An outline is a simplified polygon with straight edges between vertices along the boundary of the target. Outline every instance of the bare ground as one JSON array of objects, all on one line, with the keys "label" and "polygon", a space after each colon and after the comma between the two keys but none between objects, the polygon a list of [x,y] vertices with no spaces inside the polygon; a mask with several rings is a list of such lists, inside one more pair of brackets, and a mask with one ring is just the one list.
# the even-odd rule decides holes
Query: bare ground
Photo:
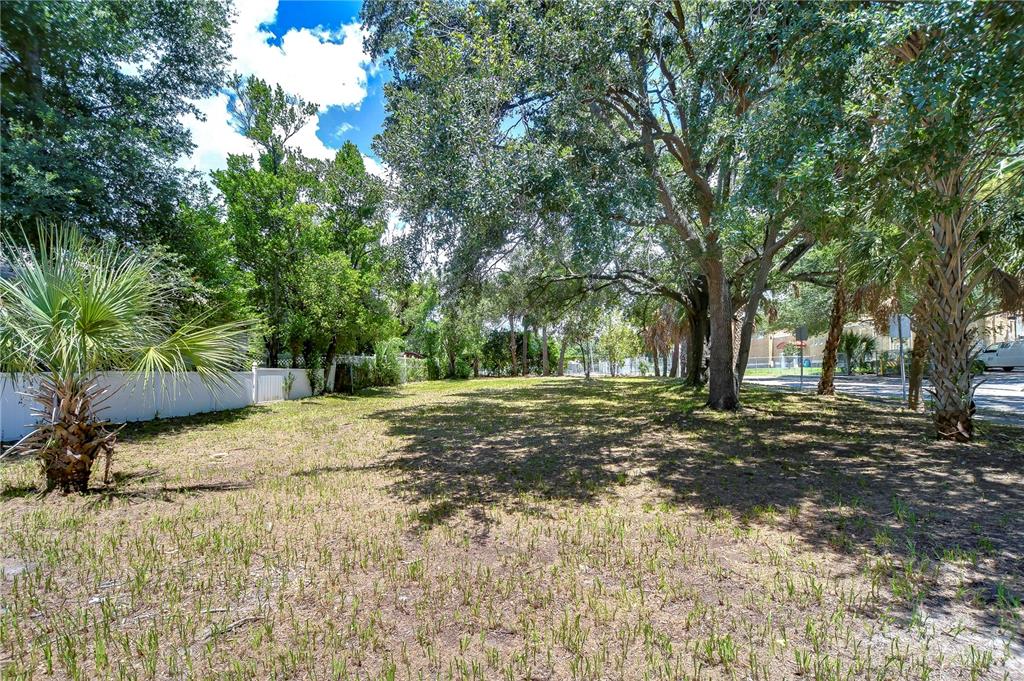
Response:
[{"label": "bare ground", "polygon": [[738,415],[700,410],[701,397],[661,380],[516,379],[422,384],[350,397],[328,397],[132,427],[117,452],[117,484],[82,496],[37,498],[32,462],[0,464],[0,666],[4,678],[296,678],[701,679],[861,678],[900,679],[1021,678],[1024,673],[1024,430],[982,423],[978,440],[964,447],[933,441],[926,417],[850,398],[826,399],[750,390]]}]

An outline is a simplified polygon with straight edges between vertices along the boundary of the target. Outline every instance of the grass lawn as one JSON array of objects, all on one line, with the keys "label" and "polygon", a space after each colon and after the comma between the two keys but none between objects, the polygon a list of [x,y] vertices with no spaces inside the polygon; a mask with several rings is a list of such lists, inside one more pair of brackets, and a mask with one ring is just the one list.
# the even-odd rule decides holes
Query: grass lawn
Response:
[{"label": "grass lawn", "polygon": [[982,422],[977,442],[961,447],[932,440],[927,418],[848,398],[822,399],[747,388],[739,415],[700,410],[701,398],[671,382],[648,379],[512,379],[428,383],[348,397],[326,397],[130,427],[116,457],[117,485],[82,496],[34,496],[35,465],[27,461],[0,464],[0,662],[3,678],[57,678],[552,679],[1002,679],[1024,678],[1024,431]]}]

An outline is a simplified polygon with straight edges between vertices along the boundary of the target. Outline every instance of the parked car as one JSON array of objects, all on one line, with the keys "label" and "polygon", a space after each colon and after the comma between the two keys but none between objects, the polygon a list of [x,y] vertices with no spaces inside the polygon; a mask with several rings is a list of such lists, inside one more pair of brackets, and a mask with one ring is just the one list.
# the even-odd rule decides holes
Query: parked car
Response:
[{"label": "parked car", "polygon": [[1010,371],[1017,367],[1024,367],[1024,340],[994,343],[978,354],[978,360],[983,364],[986,370],[1001,368],[1005,371]]}]

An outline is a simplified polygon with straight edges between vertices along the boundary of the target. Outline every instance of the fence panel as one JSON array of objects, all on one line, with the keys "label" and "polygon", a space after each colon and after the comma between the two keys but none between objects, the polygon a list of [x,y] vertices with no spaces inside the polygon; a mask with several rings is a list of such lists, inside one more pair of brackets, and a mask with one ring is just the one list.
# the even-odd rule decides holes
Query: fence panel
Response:
[{"label": "fence panel", "polygon": [[[303,369],[256,368],[252,371],[231,373],[226,383],[204,384],[196,373],[171,376],[156,374],[146,380],[137,373],[114,371],[100,373],[100,380],[112,391],[100,414],[104,418],[117,423],[186,416],[199,413],[239,408],[262,402],[309,397],[312,393],[307,371]],[[28,377],[0,374],[0,442],[16,441],[31,431],[34,423],[31,400],[21,394],[27,386]],[[288,395],[284,394],[285,377],[290,374],[292,378],[292,388]],[[331,371],[328,379],[334,379]]]}]

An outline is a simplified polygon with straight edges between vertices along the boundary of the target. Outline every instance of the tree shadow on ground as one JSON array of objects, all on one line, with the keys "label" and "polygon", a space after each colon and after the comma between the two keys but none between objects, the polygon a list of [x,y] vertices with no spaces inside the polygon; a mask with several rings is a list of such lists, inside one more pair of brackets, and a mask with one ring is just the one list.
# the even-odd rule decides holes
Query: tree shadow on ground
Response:
[{"label": "tree shadow on ground", "polygon": [[[612,487],[650,480],[667,503],[715,513],[726,510],[743,523],[755,523],[770,515],[815,547],[852,555],[862,567],[885,555],[906,566],[952,560],[968,563],[972,580],[967,585],[978,607],[1012,605],[1024,590],[1024,438],[1019,428],[985,423],[976,442],[963,446],[933,440],[928,417],[853,398],[820,398],[755,389],[744,391],[744,408],[736,415],[703,410],[701,396],[677,383],[634,379],[617,381],[549,380],[511,388],[487,388],[455,393],[447,401],[378,411],[368,417],[385,423],[388,434],[402,438],[403,444],[385,464],[401,474],[393,485],[397,493],[429,505],[420,518],[422,526],[432,526],[463,510],[470,512],[491,504],[529,512],[531,498],[589,504]],[[912,597],[936,613],[964,603],[924,589]]]},{"label": "tree shadow on ground", "polygon": [[188,416],[168,418],[157,418],[153,420],[127,423],[119,434],[118,439],[125,443],[139,443],[148,442],[164,436],[187,432],[199,427],[224,425],[245,420],[270,411],[269,407],[262,405],[250,405],[243,408],[201,413]]},{"label": "tree shadow on ground", "polygon": [[88,494],[93,505],[97,505],[114,500],[132,501],[155,500],[172,501],[181,496],[192,496],[203,494],[235,491],[253,488],[252,482],[240,481],[221,481],[174,485],[165,485],[141,487],[119,487],[114,485],[90,488]]}]

